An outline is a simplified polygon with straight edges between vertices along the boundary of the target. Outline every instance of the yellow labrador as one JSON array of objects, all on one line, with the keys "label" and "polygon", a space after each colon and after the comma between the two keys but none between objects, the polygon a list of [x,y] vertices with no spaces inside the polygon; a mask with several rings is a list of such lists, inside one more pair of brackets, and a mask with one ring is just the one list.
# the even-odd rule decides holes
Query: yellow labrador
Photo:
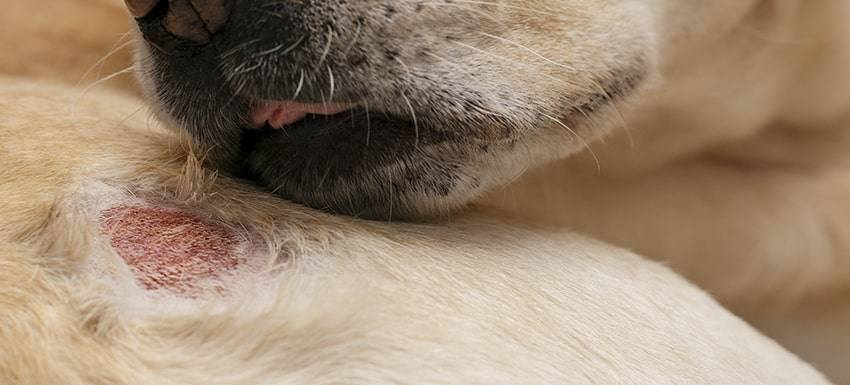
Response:
[{"label": "yellow labrador", "polygon": [[[0,382],[14,384],[72,384],[505,383],[645,383],[826,384],[820,374],[724,310],[709,297],[663,267],[616,248],[566,232],[534,229],[473,215],[442,225],[375,223],[331,216],[290,203],[205,167],[183,137],[166,130],[140,110],[146,105],[133,97],[101,89],[86,93],[77,88],[43,84],[45,77],[74,82],[86,69],[38,54],[4,57],[5,65],[39,79],[0,77],[0,280]],[[12,3],[21,13],[4,16],[4,25],[27,24],[25,16],[50,9],[47,1],[20,0]],[[121,21],[116,7],[79,0],[73,10],[110,13],[100,28],[110,28]],[[77,46],[81,57],[109,48]],[[14,61],[44,63],[43,69],[16,65]],[[66,37],[70,31],[56,26],[55,34]],[[26,34],[13,47],[26,46]]]},{"label": "yellow labrador", "polygon": [[850,356],[848,333],[831,316],[850,321],[850,180],[848,143],[850,102],[850,2],[839,0],[724,0],[708,2],[673,0],[472,0],[244,1],[180,1],[128,0],[137,27],[139,76],[156,113],[203,148],[211,165],[260,181],[278,195],[328,211],[381,219],[439,217],[469,202],[506,209],[533,222],[565,226],[666,262],[738,311],[751,313],[755,321],[780,308],[791,319],[813,311],[833,320],[777,334],[784,340],[800,339],[833,346],[821,359]]}]

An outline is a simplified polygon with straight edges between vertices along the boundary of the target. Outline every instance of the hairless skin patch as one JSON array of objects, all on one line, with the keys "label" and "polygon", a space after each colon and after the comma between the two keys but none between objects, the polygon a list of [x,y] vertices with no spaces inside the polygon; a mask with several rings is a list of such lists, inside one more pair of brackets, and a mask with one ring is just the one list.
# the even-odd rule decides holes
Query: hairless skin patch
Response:
[{"label": "hairless skin patch", "polygon": [[112,247],[131,269],[139,285],[146,290],[166,290],[182,296],[194,297],[206,289],[220,291],[224,290],[223,282],[227,276],[234,274],[245,262],[243,254],[245,242],[231,229],[186,210],[147,205],[119,205],[102,212],[99,221],[100,231],[107,236]]}]

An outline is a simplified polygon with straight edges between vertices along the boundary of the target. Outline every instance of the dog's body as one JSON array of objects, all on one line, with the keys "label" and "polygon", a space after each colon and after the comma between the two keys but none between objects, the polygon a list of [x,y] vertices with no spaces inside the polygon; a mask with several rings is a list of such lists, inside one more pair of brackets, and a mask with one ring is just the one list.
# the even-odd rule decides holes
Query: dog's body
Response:
[{"label": "dog's body", "polygon": [[[164,131],[139,112],[140,101],[97,91],[91,93],[3,78],[0,95],[2,184],[0,274],[0,346],[0,380],[23,384],[160,383],[570,383],[823,383],[818,374],[723,310],[709,298],[663,268],[619,250],[569,234],[513,227],[475,215],[443,225],[378,224],[327,216],[275,198],[202,168],[180,138]],[[773,176],[762,165],[819,172],[776,176],[778,186],[732,183],[737,179],[714,169],[707,159],[685,164],[678,159],[757,133],[778,141],[752,140],[760,145],[784,143],[781,130],[764,130],[770,123],[839,122],[840,98],[811,107],[806,100],[764,103],[764,114],[751,99],[725,130],[686,124],[652,125],[665,112],[694,124],[702,123],[696,107],[671,108],[690,99],[658,91],[663,109],[641,106],[626,118],[636,149],[618,152],[616,137],[606,146],[592,145],[608,178],[593,176],[595,166],[579,161],[554,166],[484,200],[540,220],[573,226],[668,261],[735,306],[779,292],[821,297],[822,307],[808,306],[809,313],[775,316],[763,308],[748,315],[823,365],[836,380],[848,378],[840,357],[848,334],[842,324],[841,275],[841,225],[830,206],[812,206],[812,199],[800,199],[801,211],[789,214],[788,244],[767,248],[761,240],[779,233],[734,231],[737,238],[713,232],[712,214],[737,201],[720,199],[730,194],[742,205],[771,204],[772,196],[809,198],[803,188],[821,191],[839,209],[843,196],[840,161],[824,172],[818,157],[831,157],[830,147],[813,143],[809,155],[775,161],[772,151],[710,151],[744,178]],[[189,258],[176,277],[157,260],[134,259],[140,243],[128,234],[147,233],[166,223],[182,225],[180,234],[224,246],[193,253],[233,262],[226,274],[184,280],[183,273],[223,267],[204,258]],[[60,69],[9,65],[12,74],[74,81],[85,69],[59,62]],[[743,19],[722,14],[702,28],[725,32],[715,43],[723,47]],[[685,211],[692,203],[686,189],[718,198],[705,214]],[[798,338],[810,321],[829,326],[829,342]],[[764,229],[754,206],[723,222]],[[823,235],[821,223],[836,225],[822,255],[809,252],[814,238]],[[836,263],[833,268],[798,257],[792,246]],[[77,4],[78,8],[121,13],[114,4]],[[717,173],[730,178],[724,183],[695,184],[692,177],[711,178]],[[793,3],[808,12],[820,11],[839,18],[839,10]],[[20,12],[37,12],[39,2],[15,1]],[[35,51],[12,60],[50,62]],[[800,66],[763,71],[766,77],[795,72]],[[775,41],[805,50],[811,39]],[[735,188],[765,188],[769,194],[742,195]],[[823,130],[829,142],[837,145],[840,131]],[[745,276],[728,285],[722,278],[741,270]],[[743,261],[752,269],[717,261],[719,257]],[[832,278],[831,291],[813,281],[822,276]],[[729,12],[744,12],[749,6],[729,1]],[[782,274],[763,276],[762,260]],[[784,282],[800,282],[790,291],[774,291]],[[187,255],[170,248],[155,250],[184,259]],[[764,118],[777,110],[795,119]],[[798,271],[814,273],[799,281],[792,279]],[[804,184],[813,174],[823,187]],[[715,84],[681,88],[705,91]],[[731,72],[742,59],[728,59]],[[247,298],[241,308],[231,300]],[[584,183],[561,183],[576,177]],[[784,36],[770,29],[768,37]],[[847,36],[836,32],[836,43]]]},{"label": "dog's body", "polygon": [[[736,310],[759,314],[813,302],[850,306],[850,226],[848,222],[850,91],[850,5],[845,1],[732,0],[706,3],[672,0],[614,2],[573,0],[456,2],[370,1],[285,4],[261,0],[233,3],[229,20],[190,50],[181,50],[186,34],[173,15],[193,16],[191,12],[143,0],[155,8],[137,16],[145,40],[140,47],[139,75],[159,114],[185,130],[222,165],[237,152],[239,138],[250,137],[246,164],[271,190],[297,201],[338,212],[384,218],[440,214],[470,200],[504,209],[533,221],[576,229],[669,263]],[[316,112],[315,102],[353,103],[349,113],[315,119],[279,118],[298,111]],[[239,129],[249,118],[283,130],[249,135]],[[839,346],[847,342],[843,327],[818,328]],[[521,180],[499,188],[528,169],[533,170]],[[152,27],[165,19],[165,32]],[[216,8],[199,8],[200,17]]]},{"label": "dog's body", "polygon": [[[3,203],[0,290],[0,380],[12,384],[113,384],[488,383],[647,383],[825,384],[819,374],[721,308],[706,295],[662,267],[615,248],[573,235],[513,227],[478,216],[441,226],[377,224],[329,216],[288,203],[200,168],[181,140],[134,113],[141,101],[107,93],[92,93],[79,100],[79,90],[46,86],[4,78],[0,90],[0,125]],[[236,266],[210,284],[180,274],[193,273],[192,264],[221,269],[214,261],[193,261],[192,256],[213,254],[233,236],[249,245],[230,248],[220,258],[236,257]],[[188,260],[148,258],[139,263],[131,248],[146,248],[172,258],[174,241],[155,235],[156,231],[176,231],[182,239],[202,234]],[[150,234],[139,242],[136,233]]]}]

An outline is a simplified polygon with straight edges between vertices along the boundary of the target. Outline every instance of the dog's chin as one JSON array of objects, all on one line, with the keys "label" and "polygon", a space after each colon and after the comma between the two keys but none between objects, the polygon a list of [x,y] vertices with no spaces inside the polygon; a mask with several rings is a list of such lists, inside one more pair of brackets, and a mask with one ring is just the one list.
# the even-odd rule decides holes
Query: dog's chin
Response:
[{"label": "dog's chin", "polygon": [[246,164],[247,171],[276,193],[290,200],[335,213],[365,218],[386,220],[420,218],[436,215],[458,207],[480,188],[479,180],[470,173],[470,165],[489,148],[459,138],[456,134],[431,129],[424,123],[361,109],[354,109],[334,115],[309,115],[304,119],[280,129],[244,130],[247,157]]}]

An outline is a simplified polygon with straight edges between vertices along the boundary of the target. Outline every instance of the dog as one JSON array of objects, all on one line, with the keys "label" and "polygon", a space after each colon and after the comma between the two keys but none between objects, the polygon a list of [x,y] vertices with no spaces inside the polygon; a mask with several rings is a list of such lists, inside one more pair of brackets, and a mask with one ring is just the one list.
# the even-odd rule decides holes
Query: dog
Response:
[{"label": "dog", "polygon": [[[205,2],[140,0],[127,2],[139,25],[138,69],[145,93],[161,117],[193,138],[215,166],[255,178],[285,198],[321,209],[360,217],[397,220],[445,215],[472,201],[509,210],[537,222],[565,225],[670,263],[723,299],[742,304],[848,290],[850,263],[843,193],[848,191],[845,118],[850,108],[850,88],[845,69],[850,62],[850,33],[845,22],[850,6],[842,2],[730,0],[709,5],[678,1],[412,1],[283,2],[274,0]],[[599,166],[576,159],[551,163],[584,150]],[[505,204],[501,187],[548,163],[507,188],[516,198]],[[748,255],[736,271],[713,267],[732,265]],[[595,145],[604,136],[611,136],[609,145]]]},{"label": "dog", "polygon": [[[824,318],[850,319],[850,246],[847,197],[850,192],[847,117],[850,107],[850,26],[850,4],[840,1],[725,0],[720,2],[543,0],[434,1],[380,0],[305,2],[263,1],[127,1],[138,26],[137,70],[146,96],[160,117],[189,136],[217,168],[261,181],[268,189],[290,200],[335,213],[385,220],[444,218],[467,204],[507,211],[530,222],[574,229],[666,263],[757,324],[775,324],[777,318],[804,324],[813,305]],[[777,339],[800,341],[799,333],[813,333],[803,350],[819,351],[825,341],[837,341],[828,356],[847,356],[848,339],[837,321],[826,328],[783,329]]]},{"label": "dog", "polygon": [[[30,54],[3,56],[3,67],[28,73],[0,79],[0,278],[0,383],[18,384],[467,383],[696,383],[827,384],[820,374],[722,308],[706,294],[662,266],[615,247],[568,232],[511,224],[484,214],[471,214],[447,224],[380,223],[333,216],[285,201],[244,181],[223,175],[206,166],[192,141],[139,112],[146,106],[123,82],[88,90],[70,86],[89,70],[30,50]],[[46,1],[14,0],[19,14],[4,14],[4,26],[29,25],[28,13],[64,21],[74,27],[52,26],[56,46],[67,50],[69,32],[93,33],[86,12],[107,14],[99,28],[119,26],[124,12],[115,4],[85,0],[65,2],[80,17],[72,24],[68,13],[51,11]],[[83,44],[76,48],[81,56],[113,49]],[[28,35],[19,35],[19,45],[27,47]]]}]

